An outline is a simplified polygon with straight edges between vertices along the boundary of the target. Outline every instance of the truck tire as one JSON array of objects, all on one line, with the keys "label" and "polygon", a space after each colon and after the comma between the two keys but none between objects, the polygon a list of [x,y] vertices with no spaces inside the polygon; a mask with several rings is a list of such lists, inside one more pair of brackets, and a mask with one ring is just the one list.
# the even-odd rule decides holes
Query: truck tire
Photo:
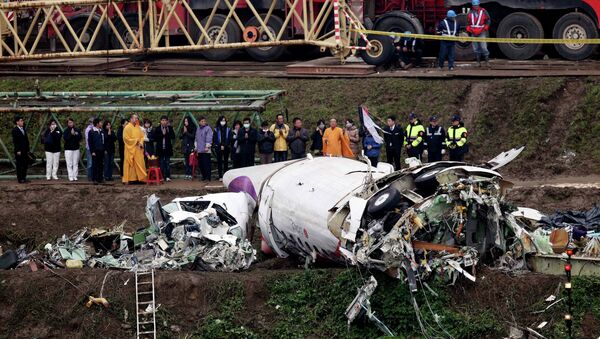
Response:
[{"label": "truck tire", "polygon": [[[540,39],[544,38],[544,32],[543,27],[539,20],[530,14],[522,12],[515,12],[502,19],[498,27],[496,35],[500,38],[511,38],[516,39],[527,38]],[[500,43],[499,48],[506,57],[513,60],[526,60],[531,58],[537,54],[542,48],[542,44],[529,44],[507,43]]]},{"label": "truck tire", "polygon": [[[86,50],[98,24],[98,20],[94,17],[84,34],[83,32],[88,16],[80,16],[70,22],[71,26],[76,34],[81,37],[80,40]],[[90,50],[103,50],[108,48],[108,32],[105,27],[101,27]],[[72,51],[77,45],[76,40],[67,28],[64,28],[62,33],[68,46]],[[81,52],[80,48],[77,52]]]},{"label": "truck tire", "polygon": [[[117,20],[117,22],[115,26],[119,35],[123,41],[128,47],[126,48],[147,48],[151,46],[150,41],[149,23],[144,23],[143,46],[133,46],[134,39],[131,35],[127,27],[128,25],[134,35],[139,36],[139,20],[137,15],[126,15],[125,18],[127,25],[121,20]],[[111,45],[113,49],[124,49],[120,42],[117,36],[111,30]]]},{"label": "truck tire", "polygon": [[[455,59],[459,61],[472,61],[476,59],[476,56],[473,47],[472,43],[467,41],[463,42],[458,41],[455,45]],[[459,25],[460,25],[461,29],[458,35],[461,36],[468,36],[468,33],[466,32],[467,22],[467,14],[463,13],[457,15],[456,20]]]},{"label": "truck tire", "polygon": [[[257,47],[245,49],[247,52],[254,60],[262,62],[267,62],[276,60],[280,58],[286,50],[286,46],[278,45],[280,46]],[[258,32],[257,42],[266,42],[271,41],[270,37],[264,30],[256,17],[252,17],[246,24],[246,27],[251,26],[255,26]],[[277,16],[272,14],[269,18],[269,21],[264,23],[275,38],[280,31],[283,25],[283,20]],[[280,40],[287,40],[287,30],[286,29]],[[260,15],[263,21],[266,17],[265,13]]]},{"label": "truck tire", "polygon": [[391,12],[390,11],[389,15],[379,19],[375,24],[375,30],[380,31],[393,32],[397,32],[401,33],[406,31],[410,31],[416,34],[423,34],[424,30],[422,25],[418,19],[414,16],[408,13],[399,11]]},{"label": "truck tire", "polygon": [[[578,12],[574,12],[563,15],[556,23],[553,30],[553,39],[594,39],[598,38],[598,30],[593,20],[585,14]],[[591,56],[597,50],[597,45],[585,44],[554,44],[555,48],[559,54],[566,59],[576,61],[585,59]]]},{"label": "truck tire", "polygon": [[[212,20],[209,27],[206,27],[209,17],[206,17],[201,20],[201,24],[212,39],[216,38],[221,28],[226,23],[226,16],[221,14],[215,14]],[[220,43],[226,44],[227,43],[235,43],[241,41],[241,31],[232,18],[228,23],[223,33],[220,38]],[[228,48],[222,48],[205,50],[204,49],[201,53],[206,59],[214,61],[224,61],[233,55],[236,51],[236,49]],[[200,43],[207,43],[203,37]]]},{"label": "truck tire", "polygon": [[[393,42],[393,38],[388,36],[378,35],[368,35],[367,38],[371,44],[371,48],[367,48],[366,50],[360,50],[360,56],[367,64],[372,65],[379,66],[384,65],[390,62],[394,54],[395,48]],[[360,37],[359,46],[363,47],[367,46],[366,42]]]}]

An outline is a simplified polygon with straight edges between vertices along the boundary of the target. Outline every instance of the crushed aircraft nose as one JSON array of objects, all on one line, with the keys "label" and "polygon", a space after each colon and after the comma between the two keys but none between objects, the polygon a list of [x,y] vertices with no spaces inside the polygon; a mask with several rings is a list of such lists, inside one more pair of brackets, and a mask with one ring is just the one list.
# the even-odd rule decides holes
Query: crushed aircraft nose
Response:
[{"label": "crushed aircraft nose", "polygon": [[206,271],[234,271],[248,269],[256,257],[256,252],[247,238],[249,218],[254,208],[254,201],[243,193],[218,193],[198,197],[180,198],[164,206],[160,205],[160,199],[153,194],[147,200],[146,213],[150,226],[130,235],[123,232],[123,224],[110,231],[95,229],[90,232],[86,229],[82,229],[69,238],[65,235],[57,240],[55,244],[48,244],[44,247],[47,254],[44,262],[54,267],[64,267],[66,261],[71,268],[75,262],[94,267],[129,269],[140,268],[156,268],[171,269],[188,268]]}]

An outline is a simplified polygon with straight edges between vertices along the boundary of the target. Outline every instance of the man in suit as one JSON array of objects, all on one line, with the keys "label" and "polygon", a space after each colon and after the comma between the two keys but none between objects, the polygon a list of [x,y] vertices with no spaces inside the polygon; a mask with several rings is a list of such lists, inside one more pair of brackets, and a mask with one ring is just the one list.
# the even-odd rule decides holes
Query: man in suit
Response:
[{"label": "man in suit", "polygon": [[16,116],[14,120],[15,126],[12,131],[12,135],[14,147],[14,152],[16,163],[17,178],[19,183],[25,183],[29,181],[26,178],[29,159],[28,155],[29,149],[29,142],[28,138],[27,133],[24,127],[24,119],[20,116]]},{"label": "man in suit", "polygon": [[154,129],[153,134],[154,132],[153,139],[156,143],[155,152],[160,162],[160,166],[162,174],[166,181],[171,181],[170,176],[170,158],[173,154],[173,150],[172,141],[175,137],[174,129],[170,124],[167,116],[163,115],[160,120],[160,126]]},{"label": "man in suit", "polygon": [[103,182],[103,162],[105,150],[104,139],[104,135],[102,132],[102,121],[98,118],[93,119],[93,126],[92,130],[90,130],[88,138],[90,151],[92,156],[92,165],[93,179],[94,185],[96,185]]}]

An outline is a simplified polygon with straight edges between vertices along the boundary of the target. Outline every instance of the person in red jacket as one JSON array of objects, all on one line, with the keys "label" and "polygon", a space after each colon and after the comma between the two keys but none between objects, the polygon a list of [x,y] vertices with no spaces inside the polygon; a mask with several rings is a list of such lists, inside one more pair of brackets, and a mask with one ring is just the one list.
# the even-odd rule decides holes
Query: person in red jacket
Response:
[{"label": "person in red jacket", "polygon": [[[472,6],[467,15],[468,24],[467,27],[467,31],[471,36],[476,37],[485,38],[489,37],[489,28],[491,20],[489,14],[484,8],[480,7],[480,0],[472,0]],[[483,59],[489,68],[489,52],[487,48],[487,42],[473,42],[473,47],[477,58],[478,66],[481,66],[481,60]]]}]

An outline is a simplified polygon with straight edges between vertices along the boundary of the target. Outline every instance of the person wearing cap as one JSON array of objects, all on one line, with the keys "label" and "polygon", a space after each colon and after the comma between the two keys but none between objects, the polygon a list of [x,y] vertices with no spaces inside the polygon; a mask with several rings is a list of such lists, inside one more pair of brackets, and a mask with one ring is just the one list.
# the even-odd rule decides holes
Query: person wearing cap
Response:
[{"label": "person wearing cap", "polygon": [[384,133],[384,140],[386,152],[387,159],[387,163],[392,164],[395,170],[397,171],[401,169],[400,159],[403,145],[404,141],[404,134],[401,126],[396,125],[397,116],[391,115],[386,119],[387,126],[383,129]]},{"label": "person wearing cap", "polygon": [[23,117],[19,116],[15,116],[14,120],[15,126],[12,131],[12,137],[14,149],[14,153],[16,164],[16,168],[18,183],[24,183],[28,182],[26,178],[27,174],[27,170],[29,163],[29,152],[30,146],[27,132],[24,126],[24,121]]},{"label": "person wearing cap", "polygon": [[446,146],[449,150],[449,161],[463,161],[464,155],[468,152],[467,137],[468,132],[463,123],[459,115],[453,115],[451,120],[453,124],[448,128],[446,142]]},{"label": "person wearing cap", "polygon": [[[399,40],[395,40],[396,55],[397,54],[400,63],[400,67],[404,69],[408,69],[414,65],[415,67],[419,67],[422,61],[423,49],[422,41],[413,37],[403,36]],[[412,31],[405,31],[404,34],[412,34]]]},{"label": "person wearing cap", "polygon": [[[444,66],[446,59],[448,60],[448,66],[451,71],[454,69],[455,53],[455,41],[446,40],[442,40],[440,43],[440,48],[438,60],[440,70],[442,70]],[[460,26],[456,20],[456,14],[452,9],[447,12],[446,18],[439,23],[437,29],[438,34],[443,35],[441,36],[455,37],[460,30]]]},{"label": "person wearing cap", "polygon": [[426,143],[428,158],[428,162],[442,161],[442,154],[446,137],[446,132],[442,126],[439,127],[438,118],[435,114],[429,119],[430,123],[426,130]]},{"label": "person wearing cap", "polygon": [[408,157],[414,157],[420,160],[422,155],[424,143],[425,130],[421,122],[415,113],[409,113],[409,123],[406,128],[405,138],[404,145],[407,151]]},{"label": "person wearing cap", "polygon": [[[472,7],[467,14],[467,27],[466,29],[470,36],[482,38],[486,38],[489,37],[489,30],[491,19],[488,13],[484,8],[480,7],[480,0],[472,0]],[[489,52],[487,48],[487,42],[473,42],[473,48],[476,55],[478,66],[481,67],[481,60],[483,59],[489,68]]]}]

